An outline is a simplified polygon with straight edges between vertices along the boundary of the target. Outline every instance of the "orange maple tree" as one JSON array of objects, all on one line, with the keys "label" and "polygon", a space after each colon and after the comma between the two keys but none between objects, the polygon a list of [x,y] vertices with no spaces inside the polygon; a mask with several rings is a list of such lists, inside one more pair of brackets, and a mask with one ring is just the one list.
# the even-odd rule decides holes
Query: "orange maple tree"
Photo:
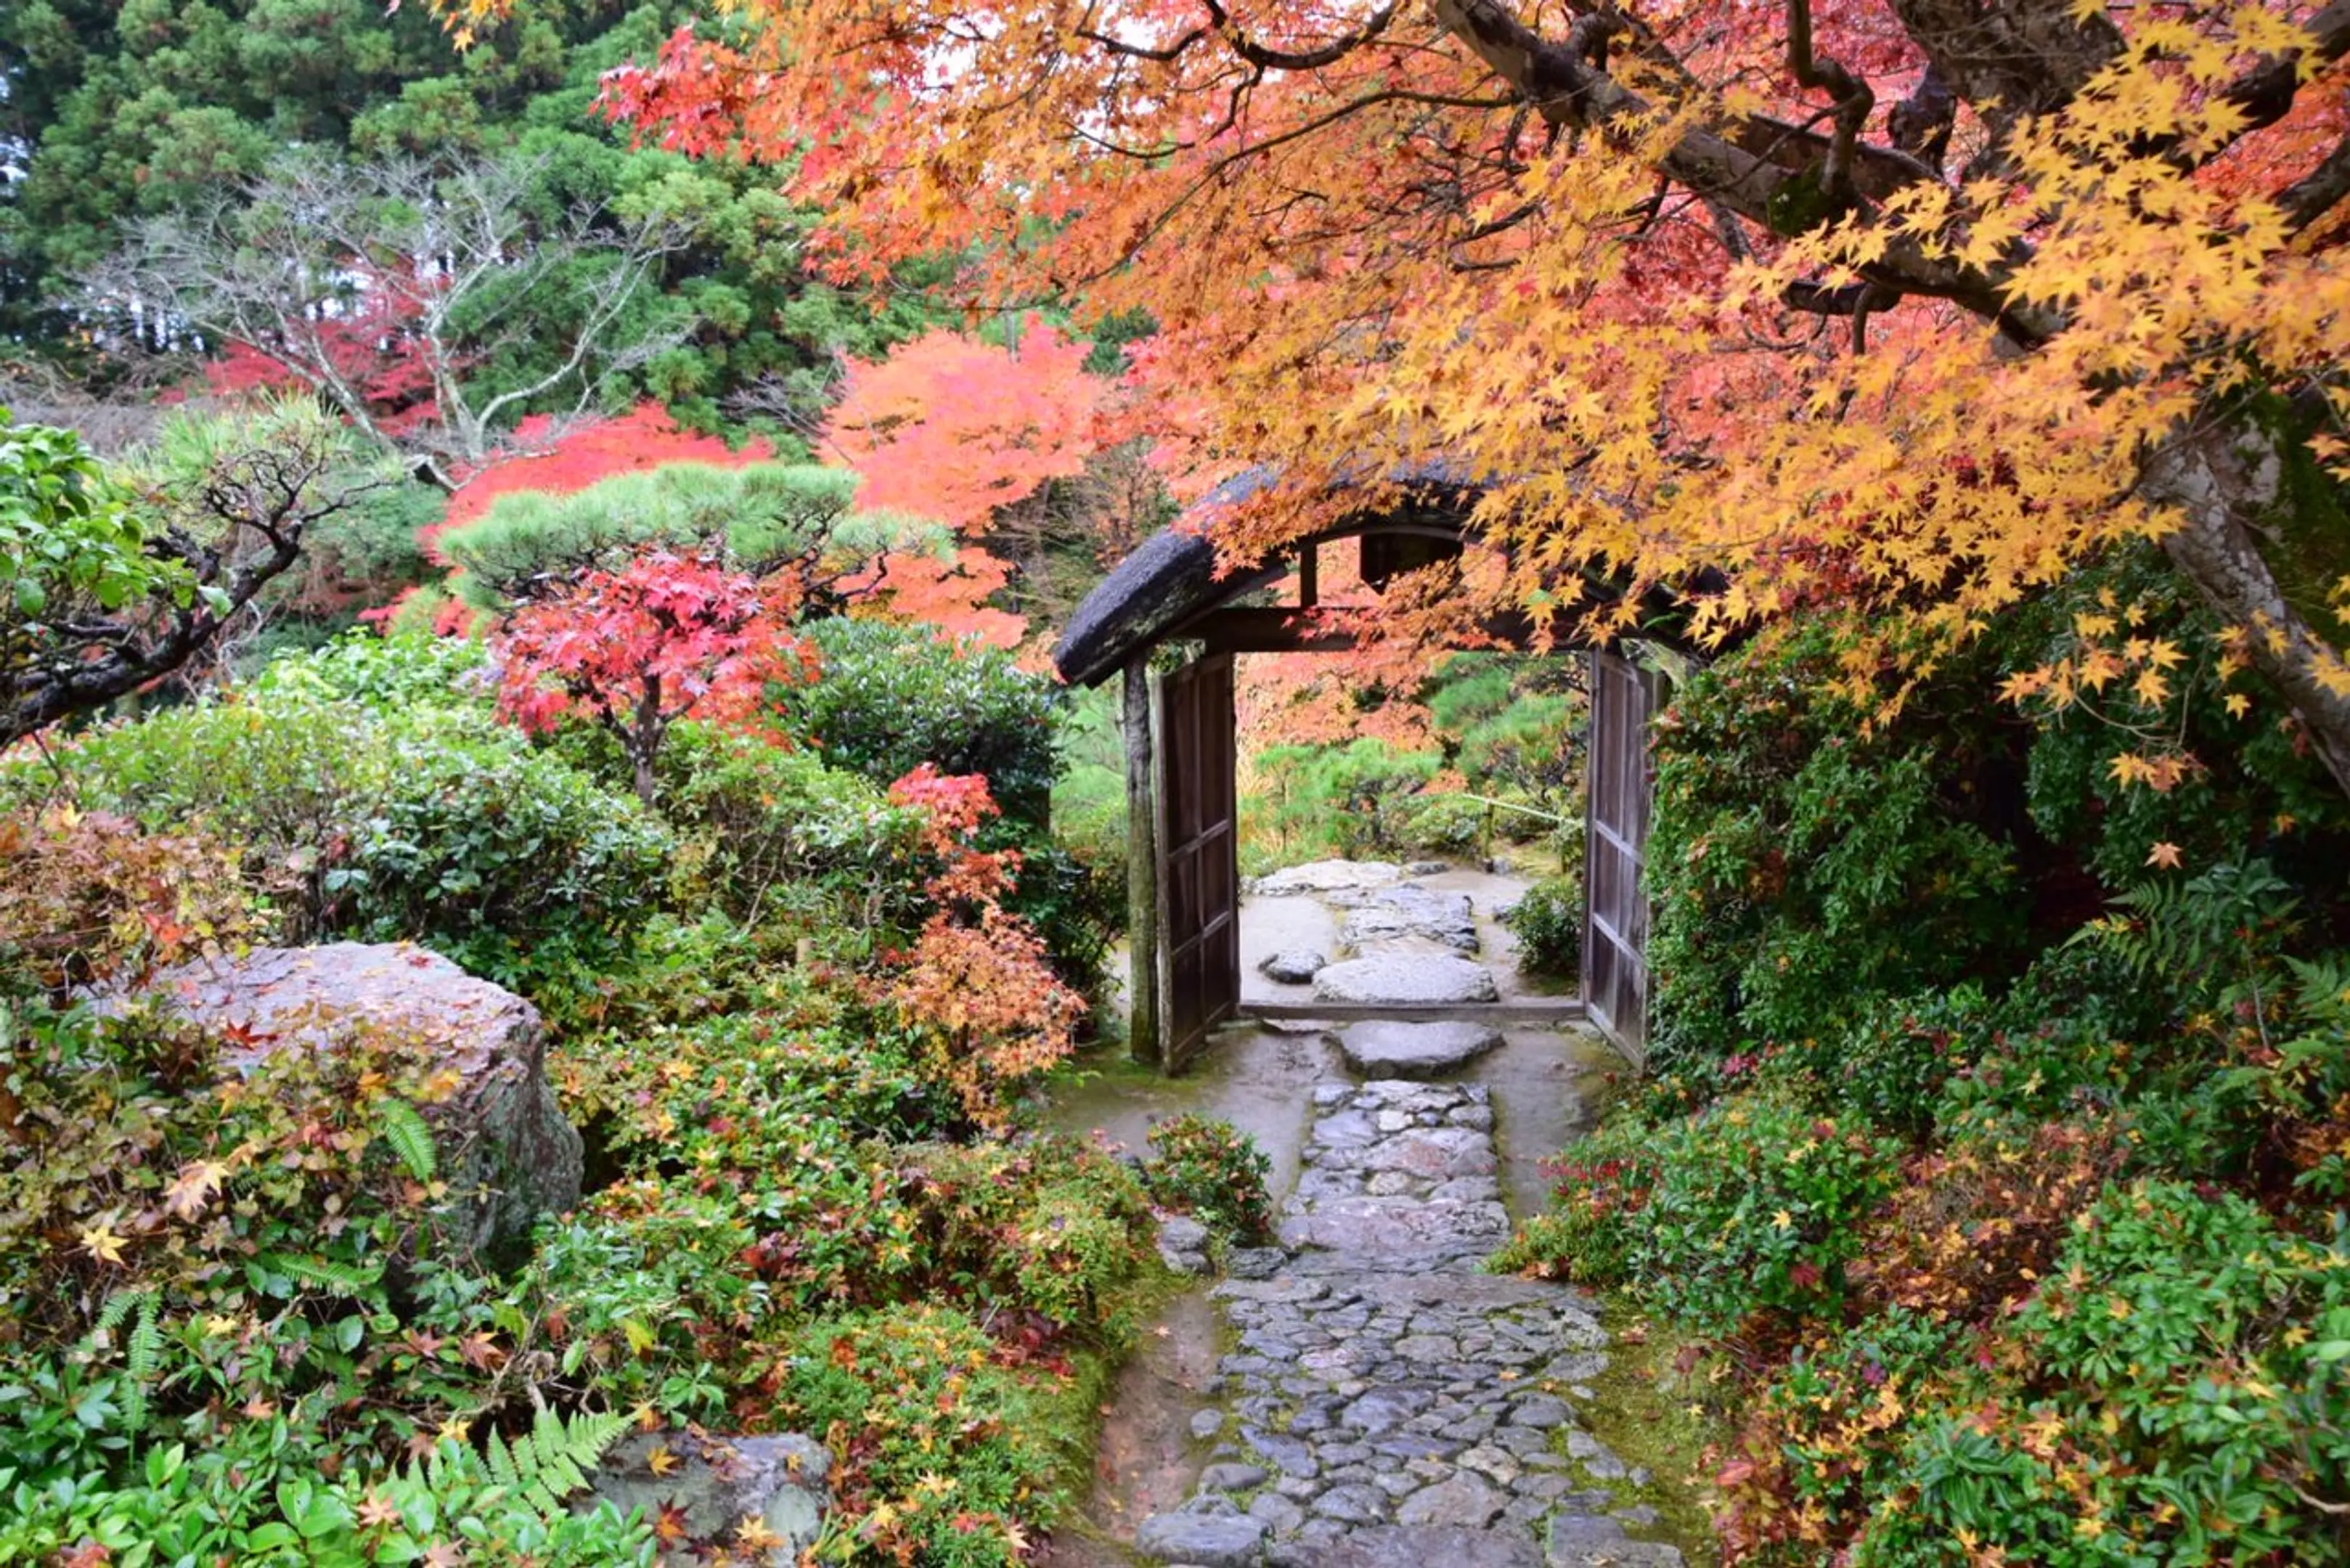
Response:
[{"label": "orange maple tree", "polygon": [[826,441],[865,480],[858,499],[865,507],[915,513],[970,532],[983,528],[997,511],[1030,500],[1053,481],[1076,477],[1098,446],[1098,411],[1107,383],[1083,371],[1088,346],[1048,327],[1026,332],[1015,350],[940,330],[900,346],[879,363],[855,362],[847,372],[845,393],[826,423]]},{"label": "orange maple tree", "polygon": [[608,109],[685,151],[771,157],[828,216],[817,254],[838,275],[871,274],[913,254],[970,246],[962,289],[972,304],[1075,296],[1088,312],[1148,307],[1160,324],[1149,387],[1202,467],[1273,462],[1294,480],[1218,524],[1221,544],[1247,557],[1299,535],[1408,463],[1442,461],[1486,481],[1478,516],[1509,595],[1554,623],[1603,637],[1625,629],[1651,587],[1684,594],[1696,631],[1712,635],[1829,597],[1896,607],[1952,640],[2115,540],[2153,536],[2230,627],[2338,779],[2350,788],[2350,566],[2338,509],[2308,502],[2341,479],[2350,278],[2340,244],[2350,161],[2341,102],[2350,4],[2115,6],[2068,0],[1867,0],[1817,16],[1809,0],[1661,0],[1637,7],[1490,0],[841,0],[817,6],[746,0],[724,37],[681,30],[656,63],[610,78]]},{"label": "orange maple tree", "polygon": [[1084,999],[1055,977],[1044,942],[1030,921],[1003,906],[1002,899],[1014,888],[1022,860],[1017,850],[982,851],[973,840],[981,826],[999,813],[986,779],[979,774],[947,775],[927,762],[891,784],[890,803],[923,814],[923,846],[941,865],[924,888],[934,907],[904,964],[886,983],[883,998],[911,1024],[931,1057],[931,1071],[954,1089],[967,1115],[980,1126],[1001,1129],[1009,1118],[1009,1093],[1067,1056],[1075,1046],[1075,1027],[1086,1011]]}]

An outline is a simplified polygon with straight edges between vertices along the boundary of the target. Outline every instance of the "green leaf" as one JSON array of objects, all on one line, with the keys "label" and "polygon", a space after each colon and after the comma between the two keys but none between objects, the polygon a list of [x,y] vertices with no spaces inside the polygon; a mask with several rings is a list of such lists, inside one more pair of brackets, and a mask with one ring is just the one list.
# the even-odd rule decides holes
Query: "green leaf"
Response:
[{"label": "green leaf", "polygon": [[387,1098],[379,1107],[379,1121],[384,1138],[394,1149],[417,1182],[431,1182],[437,1170],[436,1150],[430,1128],[414,1107],[404,1101]]},{"label": "green leaf", "polygon": [[28,616],[38,615],[47,607],[47,594],[39,582],[30,577],[20,577],[16,584],[16,602],[20,612]]}]

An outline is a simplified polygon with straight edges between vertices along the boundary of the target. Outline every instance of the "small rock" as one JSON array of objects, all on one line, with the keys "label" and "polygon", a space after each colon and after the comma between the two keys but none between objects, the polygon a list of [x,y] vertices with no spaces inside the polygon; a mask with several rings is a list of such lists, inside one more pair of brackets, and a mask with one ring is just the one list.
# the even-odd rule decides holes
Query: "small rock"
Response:
[{"label": "small rock", "polygon": [[1569,1417],[1569,1410],[1564,1402],[1550,1394],[1534,1393],[1520,1399],[1509,1418],[1515,1425],[1536,1428],[1555,1428],[1565,1423]]},{"label": "small rock", "polygon": [[1431,1525],[1482,1529],[1501,1514],[1507,1501],[1477,1475],[1466,1471],[1416,1492],[1398,1511],[1397,1522],[1406,1525]]},{"label": "small rock", "polygon": [[1320,970],[1327,966],[1330,961],[1326,954],[1311,948],[1297,947],[1282,949],[1261,961],[1257,967],[1262,973],[1275,982],[1299,984],[1310,982]]},{"label": "small rock", "polygon": [[1358,1484],[1335,1486],[1313,1502],[1313,1512],[1350,1524],[1381,1523],[1386,1518],[1385,1498],[1374,1488]]},{"label": "small rock", "polygon": [[1243,1463],[1219,1463],[1207,1466],[1200,1478],[1201,1490],[1216,1492],[1233,1492],[1245,1491],[1262,1485],[1268,1478],[1268,1472],[1260,1467]]},{"label": "small rock", "polygon": [[1211,1441],[1220,1433],[1225,1419],[1222,1411],[1214,1409],[1201,1409],[1191,1417],[1191,1429],[1194,1439],[1201,1441]]},{"label": "small rock", "polygon": [[1244,1281],[1263,1281],[1273,1279],[1287,1261],[1287,1254],[1277,1247],[1233,1249],[1227,1253],[1226,1265],[1228,1274],[1233,1279]]},{"label": "small rock", "polygon": [[1251,1501],[1247,1511],[1250,1515],[1263,1521],[1274,1533],[1284,1535],[1294,1533],[1305,1519],[1305,1511],[1296,1502],[1275,1492],[1263,1492]]},{"label": "small rock", "polygon": [[1211,1270],[1207,1251],[1210,1237],[1208,1228],[1198,1220],[1186,1216],[1171,1216],[1161,1220],[1159,1229],[1158,1247],[1163,1264],[1174,1272],[1203,1276]]},{"label": "small rock", "polygon": [[[758,1561],[762,1568],[789,1568],[822,1535],[824,1512],[830,1501],[826,1480],[832,1461],[823,1444],[798,1434],[720,1439],[675,1429],[629,1434],[610,1449],[592,1477],[592,1498],[610,1501],[623,1514],[641,1507],[650,1517],[672,1509],[693,1542],[729,1542],[745,1517],[759,1519],[777,1541]],[[651,1464],[656,1452],[663,1453],[664,1471],[657,1474]]]}]

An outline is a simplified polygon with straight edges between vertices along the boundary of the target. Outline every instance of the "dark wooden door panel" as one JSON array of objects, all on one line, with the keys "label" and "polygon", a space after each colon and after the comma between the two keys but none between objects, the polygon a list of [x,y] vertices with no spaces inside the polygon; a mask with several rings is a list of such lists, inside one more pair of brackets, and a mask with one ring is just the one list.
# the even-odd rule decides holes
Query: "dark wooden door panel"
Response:
[{"label": "dark wooden door panel", "polygon": [[1161,864],[1159,880],[1165,909],[1165,1065],[1177,1070],[1203,1046],[1211,1029],[1237,1012],[1240,990],[1232,658],[1227,653],[1208,656],[1166,677],[1159,685]]}]

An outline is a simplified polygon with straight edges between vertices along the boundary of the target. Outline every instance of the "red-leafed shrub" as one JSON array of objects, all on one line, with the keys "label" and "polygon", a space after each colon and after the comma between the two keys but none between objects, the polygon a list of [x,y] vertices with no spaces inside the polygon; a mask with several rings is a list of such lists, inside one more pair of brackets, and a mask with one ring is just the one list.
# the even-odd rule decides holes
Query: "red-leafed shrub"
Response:
[{"label": "red-leafed shrub", "polygon": [[768,685],[805,680],[811,662],[790,631],[794,606],[787,587],[728,572],[710,561],[655,553],[616,573],[590,572],[568,588],[516,614],[496,645],[505,670],[500,695],[501,711],[535,732],[549,731],[573,716],[584,716],[614,735],[632,765],[638,794],[650,805],[656,791],[655,761],[670,725],[687,716],[724,726],[754,722]]}]

